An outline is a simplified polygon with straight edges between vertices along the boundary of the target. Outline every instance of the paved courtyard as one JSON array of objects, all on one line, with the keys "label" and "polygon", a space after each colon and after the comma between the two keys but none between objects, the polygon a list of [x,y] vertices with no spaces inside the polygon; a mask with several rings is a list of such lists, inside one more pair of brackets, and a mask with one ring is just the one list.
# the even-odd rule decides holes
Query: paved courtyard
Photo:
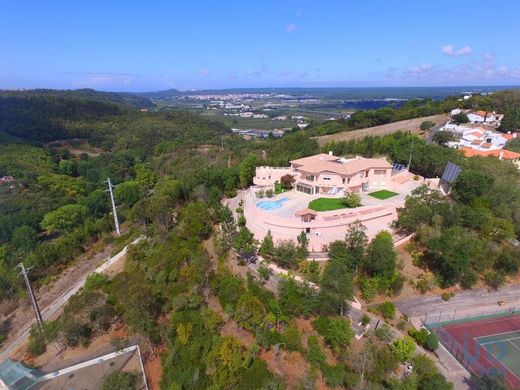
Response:
[{"label": "paved courtyard", "polygon": [[[307,208],[311,201],[318,198],[329,197],[322,194],[310,195],[294,190],[294,189],[277,195],[272,198],[258,198],[255,194],[257,190],[253,188],[252,193],[252,200],[255,204],[261,201],[275,201],[286,198],[287,200],[280,208],[271,210],[264,210],[270,213],[283,217],[294,217],[295,211]],[[406,182],[399,189],[391,188],[390,190],[397,193],[397,195],[383,200],[370,196],[369,193],[381,190],[381,188],[373,189],[367,192],[360,192],[362,206],[378,206],[398,202],[403,202],[413,189],[417,188],[421,183],[413,181]],[[338,196],[339,198],[343,196]]]}]

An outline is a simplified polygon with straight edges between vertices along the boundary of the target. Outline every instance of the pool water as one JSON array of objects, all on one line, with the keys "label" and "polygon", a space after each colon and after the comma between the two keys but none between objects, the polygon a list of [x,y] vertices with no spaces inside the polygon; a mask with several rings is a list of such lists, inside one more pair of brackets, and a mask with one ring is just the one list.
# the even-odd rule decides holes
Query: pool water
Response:
[{"label": "pool water", "polygon": [[272,200],[261,201],[256,204],[257,207],[263,210],[269,211],[278,209],[282,207],[283,203],[287,202],[290,199],[286,198],[282,198],[274,201]]}]

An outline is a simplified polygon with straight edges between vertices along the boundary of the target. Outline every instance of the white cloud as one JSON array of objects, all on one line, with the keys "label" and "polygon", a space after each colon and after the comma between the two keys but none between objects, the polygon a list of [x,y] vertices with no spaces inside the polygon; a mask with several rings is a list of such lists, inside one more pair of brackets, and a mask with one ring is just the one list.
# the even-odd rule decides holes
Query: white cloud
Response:
[{"label": "white cloud", "polygon": [[208,69],[200,69],[198,72],[200,76],[205,77],[207,77],[209,74],[210,73]]},{"label": "white cloud", "polygon": [[432,70],[433,66],[430,64],[422,64],[422,65],[411,67],[406,70],[405,74],[411,77],[421,77]]},{"label": "white cloud", "polygon": [[282,77],[287,77],[293,75],[294,72],[291,70],[283,70],[279,72],[279,75]]},{"label": "white cloud", "polygon": [[262,77],[263,75],[261,71],[252,69],[251,69],[244,71],[245,76],[254,77]]},{"label": "white cloud", "polygon": [[293,32],[296,28],[296,24],[292,23],[290,23],[286,25],[285,30],[288,34],[289,33]]},{"label": "white cloud", "polygon": [[127,86],[133,84],[140,76],[136,74],[120,73],[85,72],[66,72],[60,74],[65,75],[71,75],[76,77],[70,82],[74,85],[79,87],[96,88],[116,86],[122,85]]},{"label": "white cloud", "polygon": [[455,57],[463,56],[467,56],[471,54],[473,52],[472,51],[471,47],[467,46],[461,47],[460,49],[456,49],[454,46],[450,44],[451,45],[446,45],[441,48],[442,53],[448,56]]}]

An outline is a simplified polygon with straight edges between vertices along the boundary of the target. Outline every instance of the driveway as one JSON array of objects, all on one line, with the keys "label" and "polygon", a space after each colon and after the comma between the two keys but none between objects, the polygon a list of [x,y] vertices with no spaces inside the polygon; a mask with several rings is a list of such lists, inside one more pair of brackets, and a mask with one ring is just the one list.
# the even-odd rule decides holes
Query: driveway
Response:
[{"label": "driveway", "polygon": [[[426,295],[395,301],[394,302],[398,309],[403,313],[411,317],[423,317],[428,314],[428,316],[436,314],[444,313],[443,317],[450,315],[455,316],[459,318],[463,316],[474,316],[483,313],[492,313],[495,311],[503,311],[512,308],[520,309],[520,285],[511,285],[495,290],[491,290],[487,288],[482,288],[471,290],[467,290],[459,292],[447,302],[442,300],[440,296],[431,295],[427,296]],[[505,305],[501,306],[497,304],[500,301],[506,301]]]},{"label": "driveway", "polygon": [[433,138],[438,131],[446,125],[449,121],[447,122],[443,122],[433,127],[429,130],[425,140],[426,143],[429,144],[433,143]]}]

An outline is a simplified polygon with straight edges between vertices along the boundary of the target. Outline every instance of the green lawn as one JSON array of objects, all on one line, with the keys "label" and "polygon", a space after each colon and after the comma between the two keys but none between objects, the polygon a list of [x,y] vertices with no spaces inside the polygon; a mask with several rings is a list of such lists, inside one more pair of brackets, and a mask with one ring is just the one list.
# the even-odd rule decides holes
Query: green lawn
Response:
[{"label": "green lawn", "polygon": [[368,195],[381,200],[387,199],[392,197],[398,195],[398,193],[386,190],[382,190],[374,192],[368,194]]},{"label": "green lawn", "polygon": [[328,211],[346,208],[342,201],[342,198],[320,198],[312,200],[307,207],[316,211]]},{"label": "green lawn", "polygon": [[289,190],[283,188],[281,184],[282,183],[276,182],[275,185],[275,195],[285,192]]}]

